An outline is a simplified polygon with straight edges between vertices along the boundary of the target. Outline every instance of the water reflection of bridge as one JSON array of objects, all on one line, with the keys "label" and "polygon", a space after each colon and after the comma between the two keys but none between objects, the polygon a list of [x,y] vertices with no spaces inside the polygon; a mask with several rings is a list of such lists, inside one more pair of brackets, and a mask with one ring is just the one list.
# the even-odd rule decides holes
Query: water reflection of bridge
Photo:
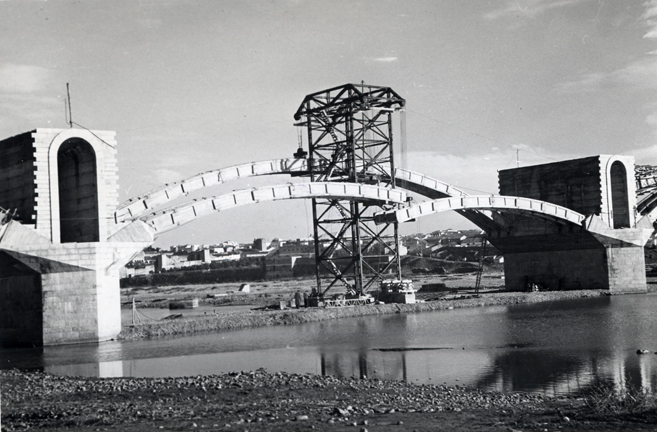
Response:
[{"label": "water reflection of bridge", "polygon": [[[398,380],[438,384],[462,385],[506,392],[523,391],[551,395],[578,394],[601,384],[620,392],[630,387],[651,390],[657,386],[657,358],[652,354],[638,355],[635,348],[651,344],[653,337],[653,321],[646,317],[647,308],[633,304],[641,301],[641,297],[617,299],[603,298],[588,301],[588,306],[578,301],[562,302],[553,309],[542,304],[503,308],[504,312],[496,312],[494,321],[483,321],[472,328],[474,340],[463,340],[463,349],[453,341],[447,344],[447,350],[435,346],[419,350],[417,345],[403,346],[396,349],[379,349],[369,344],[347,356],[340,356],[330,351],[322,352],[322,372],[328,374]],[[418,330],[418,324],[411,318],[396,321],[396,332],[410,334]],[[545,333],[550,329],[559,333],[544,339],[535,335]],[[471,319],[467,314],[457,325],[466,325]],[[554,328],[557,321],[569,329]],[[632,310],[641,312],[635,316],[630,315]]]},{"label": "water reflection of bridge", "polygon": [[[455,355],[446,361],[432,362],[430,354],[426,351],[370,351],[350,354],[330,352],[319,353],[319,373],[323,375],[403,381],[413,383],[459,385],[503,392],[523,391],[548,395],[574,395],[585,391],[593,386],[604,385],[621,392],[629,387],[645,389],[649,391],[657,387],[657,368],[651,355],[639,356],[631,352],[609,354],[605,356],[584,358],[573,358],[554,352],[541,351],[536,353],[514,352],[496,357],[484,352],[477,352],[454,350]],[[74,376],[101,377],[143,376],[143,370],[148,369],[147,360],[115,360],[105,362],[59,365],[53,365],[39,368],[49,373]],[[471,368],[474,373],[470,376],[463,372],[463,367]],[[540,364],[547,361],[552,364],[544,369]],[[309,372],[300,367],[299,372]],[[145,365],[135,367],[140,362]],[[235,355],[243,356],[244,352]]]},{"label": "water reflection of bridge", "polygon": [[621,392],[630,387],[651,390],[657,386],[657,371],[652,356],[638,356],[632,351],[594,356],[570,356],[558,351],[541,350],[529,351],[522,349],[497,355],[483,350],[475,351],[462,351],[457,349],[447,355],[440,355],[440,361],[436,362],[429,350],[401,350],[381,351],[372,350],[346,356],[342,353],[326,352],[321,353],[322,375],[345,377],[373,378],[435,384],[459,385],[503,392],[519,391],[555,395],[577,394],[596,386],[604,385]]}]

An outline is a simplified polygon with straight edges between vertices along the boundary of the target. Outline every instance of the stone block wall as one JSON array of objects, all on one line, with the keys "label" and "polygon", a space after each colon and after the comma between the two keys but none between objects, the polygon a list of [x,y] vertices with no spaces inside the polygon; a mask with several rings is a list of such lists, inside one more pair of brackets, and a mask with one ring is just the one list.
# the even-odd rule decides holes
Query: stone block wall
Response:
[{"label": "stone block wall", "polygon": [[[16,239],[17,243],[4,242],[0,238],[0,250],[7,248],[0,255],[0,280],[13,280],[16,276],[21,277],[19,273],[9,274],[10,270],[18,267],[22,268],[23,273],[35,274],[40,282],[38,300],[26,290],[11,292],[23,302],[29,303],[42,314],[42,339],[34,341],[34,345],[54,345],[107,340],[116,337],[121,329],[119,270],[134,256],[150,245],[150,241],[70,243],[57,244],[32,242],[26,245],[20,242],[21,236],[10,236],[6,239]],[[16,304],[0,297],[0,312],[8,311]],[[11,329],[0,326],[0,340]],[[28,230],[24,227],[17,226],[17,222],[12,222],[11,229]]]},{"label": "stone block wall", "polygon": [[611,228],[625,228],[634,227],[637,221],[636,206],[636,191],[634,158],[630,156],[617,156],[601,155],[601,182],[603,186],[602,191],[603,211],[601,216]]},{"label": "stone block wall", "polygon": [[[58,198],[58,194],[53,191],[51,182],[49,158],[50,150],[50,144],[57,135],[60,130],[52,129],[37,129],[31,133],[33,143],[35,159],[34,162],[35,175],[36,205],[35,211],[36,215],[36,231],[43,236],[48,238],[53,242],[52,223],[52,198]],[[58,213],[58,204],[56,208]]]},{"label": "stone block wall", "polygon": [[35,186],[35,175],[34,152],[32,134],[28,132],[0,141],[0,207],[10,211],[16,211],[16,219],[25,224],[34,224],[36,219],[35,205],[38,192]]},{"label": "stone block wall", "polygon": [[[601,155],[546,164],[503,170],[499,171],[499,190],[501,195],[518,196],[536,199],[559,205],[571,209],[584,215],[599,215],[610,227],[614,228],[614,207],[616,207],[617,219],[622,216],[627,222],[620,225],[624,227],[633,227],[636,222],[636,216],[633,211],[636,205],[636,191],[634,179],[634,158],[629,156]],[[613,166],[623,166],[624,177],[620,183],[618,177],[611,174]]]},{"label": "stone block wall", "polygon": [[42,310],[41,275],[16,275],[8,278],[0,278],[0,304],[2,308],[0,315],[0,347],[28,347],[41,346],[43,333],[42,327],[43,321]]},{"label": "stone block wall", "polygon": [[[114,131],[93,131],[103,145],[103,160],[98,162],[98,170],[99,186],[102,191],[102,197],[99,212],[107,218],[112,217],[119,204],[119,180],[117,160],[117,143]],[[101,238],[107,238],[114,233],[115,227],[113,221],[101,233]]]},{"label": "stone block wall", "polygon": [[609,282],[606,265],[606,249],[602,247],[590,249],[512,253],[504,253],[504,264],[506,289],[510,291],[526,291],[528,282],[540,285],[543,289],[556,290],[595,289],[609,289]]},{"label": "stone block wall", "polygon": [[[19,218],[1,227],[0,234],[0,343],[7,341],[37,346],[100,341],[116,337],[121,329],[119,269],[136,254],[153,242],[152,232],[145,224],[136,222],[124,227],[116,226],[110,219],[118,204],[118,183],[115,132],[80,129],[39,129],[0,141],[0,207],[19,210]],[[98,220],[92,228],[63,224],[62,219]],[[71,189],[76,193],[68,194],[59,191]],[[64,181],[59,181],[60,168]],[[75,159],[82,154],[86,160]],[[76,160],[83,166],[77,169]]]},{"label": "stone block wall", "polygon": [[642,247],[607,247],[606,251],[609,279],[610,291],[614,292],[633,293],[645,293],[647,289],[644,248]]},{"label": "stone block wall", "polygon": [[566,207],[588,217],[582,225],[562,225],[527,215],[508,217],[504,214],[495,218],[503,228],[497,236],[492,231],[490,241],[502,251],[505,257],[505,272],[507,289],[517,291],[526,289],[528,282],[540,285],[547,289],[605,289],[617,293],[646,292],[646,283],[643,247],[653,230],[636,226],[636,193],[634,181],[634,158],[627,156],[600,155],[591,157],[499,171],[500,194],[537,199]]},{"label": "stone block wall", "polygon": [[76,342],[98,341],[97,295],[96,271],[79,271],[75,272],[43,274],[43,345],[53,345]]},{"label": "stone block wall", "polygon": [[534,252],[512,253],[505,254],[504,268],[506,289],[510,291],[526,291],[528,282],[539,285],[542,289],[555,290],[602,289],[615,293],[643,293],[647,292],[643,246],[629,246],[625,247],[611,246],[590,249]]},{"label": "stone block wall", "polygon": [[[4,153],[10,154],[16,153],[15,146],[21,146],[22,156],[30,155],[30,161],[20,163],[21,192],[16,191],[9,201],[0,191],[0,207],[4,207],[18,199],[31,199],[32,210],[30,214],[31,223],[36,224],[37,232],[43,236],[49,238],[56,243],[60,242],[59,221],[59,186],[57,174],[57,152],[60,146],[70,139],[79,139],[88,142],[94,149],[97,166],[96,170],[98,193],[98,208],[101,242],[111,235],[112,224],[107,223],[108,219],[114,212],[118,203],[118,169],[116,159],[116,145],[115,132],[107,131],[90,131],[83,129],[55,129],[39,128],[34,130],[0,142],[0,162]],[[11,166],[19,162],[15,155],[12,160],[6,159]],[[0,170],[0,179],[9,175]],[[24,218],[20,218],[21,222],[28,223]],[[15,177],[17,168],[12,168]]]},{"label": "stone block wall", "polygon": [[98,332],[97,336],[99,341],[109,340],[114,338],[121,332],[120,285],[120,279],[117,273],[109,275],[101,273],[97,274],[98,282],[96,294],[97,300],[97,326]]},{"label": "stone block wall", "polygon": [[592,214],[600,214],[603,206],[602,194],[600,156],[579,159],[504,170],[499,171],[499,189],[501,195],[518,196],[541,200],[569,208],[585,215]]}]

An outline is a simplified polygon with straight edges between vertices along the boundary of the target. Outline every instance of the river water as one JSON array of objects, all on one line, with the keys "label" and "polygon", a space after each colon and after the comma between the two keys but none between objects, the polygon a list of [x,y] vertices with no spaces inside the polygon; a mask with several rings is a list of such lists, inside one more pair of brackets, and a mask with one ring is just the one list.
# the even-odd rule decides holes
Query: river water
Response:
[{"label": "river water", "polygon": [[[153,377],[215,374],[264,368],[272,372],[279,371],[402,380],[409,382],[458,385],[509,392],[526,391],[548,394],[576,394],[591,385],[606,384],[621,388],[632,386],[657,390],[657,293],[558,301],[527,305],[485,307],[410,314],[363,317],[298,325],[257,328],[188,337],[0,351],[1,368],[32,368],[63,375]],[[637,355],[636,349],[650,350],[649,354]]]}]

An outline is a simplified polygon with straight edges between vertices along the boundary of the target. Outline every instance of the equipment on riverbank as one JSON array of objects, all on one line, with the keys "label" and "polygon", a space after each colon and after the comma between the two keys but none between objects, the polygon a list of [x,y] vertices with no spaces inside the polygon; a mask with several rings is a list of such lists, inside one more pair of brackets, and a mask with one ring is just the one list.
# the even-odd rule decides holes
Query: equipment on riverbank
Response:
[{"label": "equipment on riverbank", "polygon": [[361,295],[337,294],[329,298],[326,298],[318,296],[309,296],[306,303],[307,307],[343,307],[350,306],[374,304],[376,300],[372,295],[368,294]]},{"label": "equipment on riverbank", "polygon": [[416,302],[415,291],[411,280],[398,280],[383,280],[381,283],[381,289],[378,298],[379,301],[387,303],[393,303],[412,304]]},{"label": "equipment on riverbank", "polygon": [[365,294],[363,295],[336,295],[329,299],[323,301],[325,307],[333,307],[352,306],[361,305],[374,304],[375,300],[370,294]]},{"label": "equipment on riverbank", "polygon": [[169,310],[182,309],[193,309],[199,307],[199,300],[198,298],[186,299],[175,301],[169,301]]},{"label": "equipment on riverbank", "polygon": [[364,305],[379,303],[390,303],[411,304],[416,303],[415,291],[412,280],[386,279],[381,282],[379,291],[374,294],[359,294],[353,291],[349,291],[345,294],[339,294],[335,295],[330,298],[325,298],[317,293],[314,289],[306,301],[306,307],[338,307]]}]

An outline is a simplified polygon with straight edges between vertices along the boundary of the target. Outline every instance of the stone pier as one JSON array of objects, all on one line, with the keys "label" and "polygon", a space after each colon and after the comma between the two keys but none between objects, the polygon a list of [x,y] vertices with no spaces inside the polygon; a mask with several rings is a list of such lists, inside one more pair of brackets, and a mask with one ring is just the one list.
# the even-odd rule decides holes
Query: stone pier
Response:
[{"label": "stone pier", "polygon": [[602,289],[620,293],[646,292],[644,247],[653,232],[652,222],[636,214],[636,196],[633,157],[603,155],[579,159],[499,171],[499,194],[537,199],[568,208],[588,216],[581,226],[510,213],[492,215],[502,228],[489,232],[490,241],[504,253],[506,286],[508,290],[521,291],[533,284],[546,289]]},{"label": "stone pier", "polygon": [[119,279],[119,269],[137,253],[154,241],[152,231],[140,221],[125,226],[115,225],[111,219],[118,203],[118,184],[115,133],[77,129],[37,129],[0,142],[0,346],[42,346],[107,340],[116,337],[121,329]]}]

